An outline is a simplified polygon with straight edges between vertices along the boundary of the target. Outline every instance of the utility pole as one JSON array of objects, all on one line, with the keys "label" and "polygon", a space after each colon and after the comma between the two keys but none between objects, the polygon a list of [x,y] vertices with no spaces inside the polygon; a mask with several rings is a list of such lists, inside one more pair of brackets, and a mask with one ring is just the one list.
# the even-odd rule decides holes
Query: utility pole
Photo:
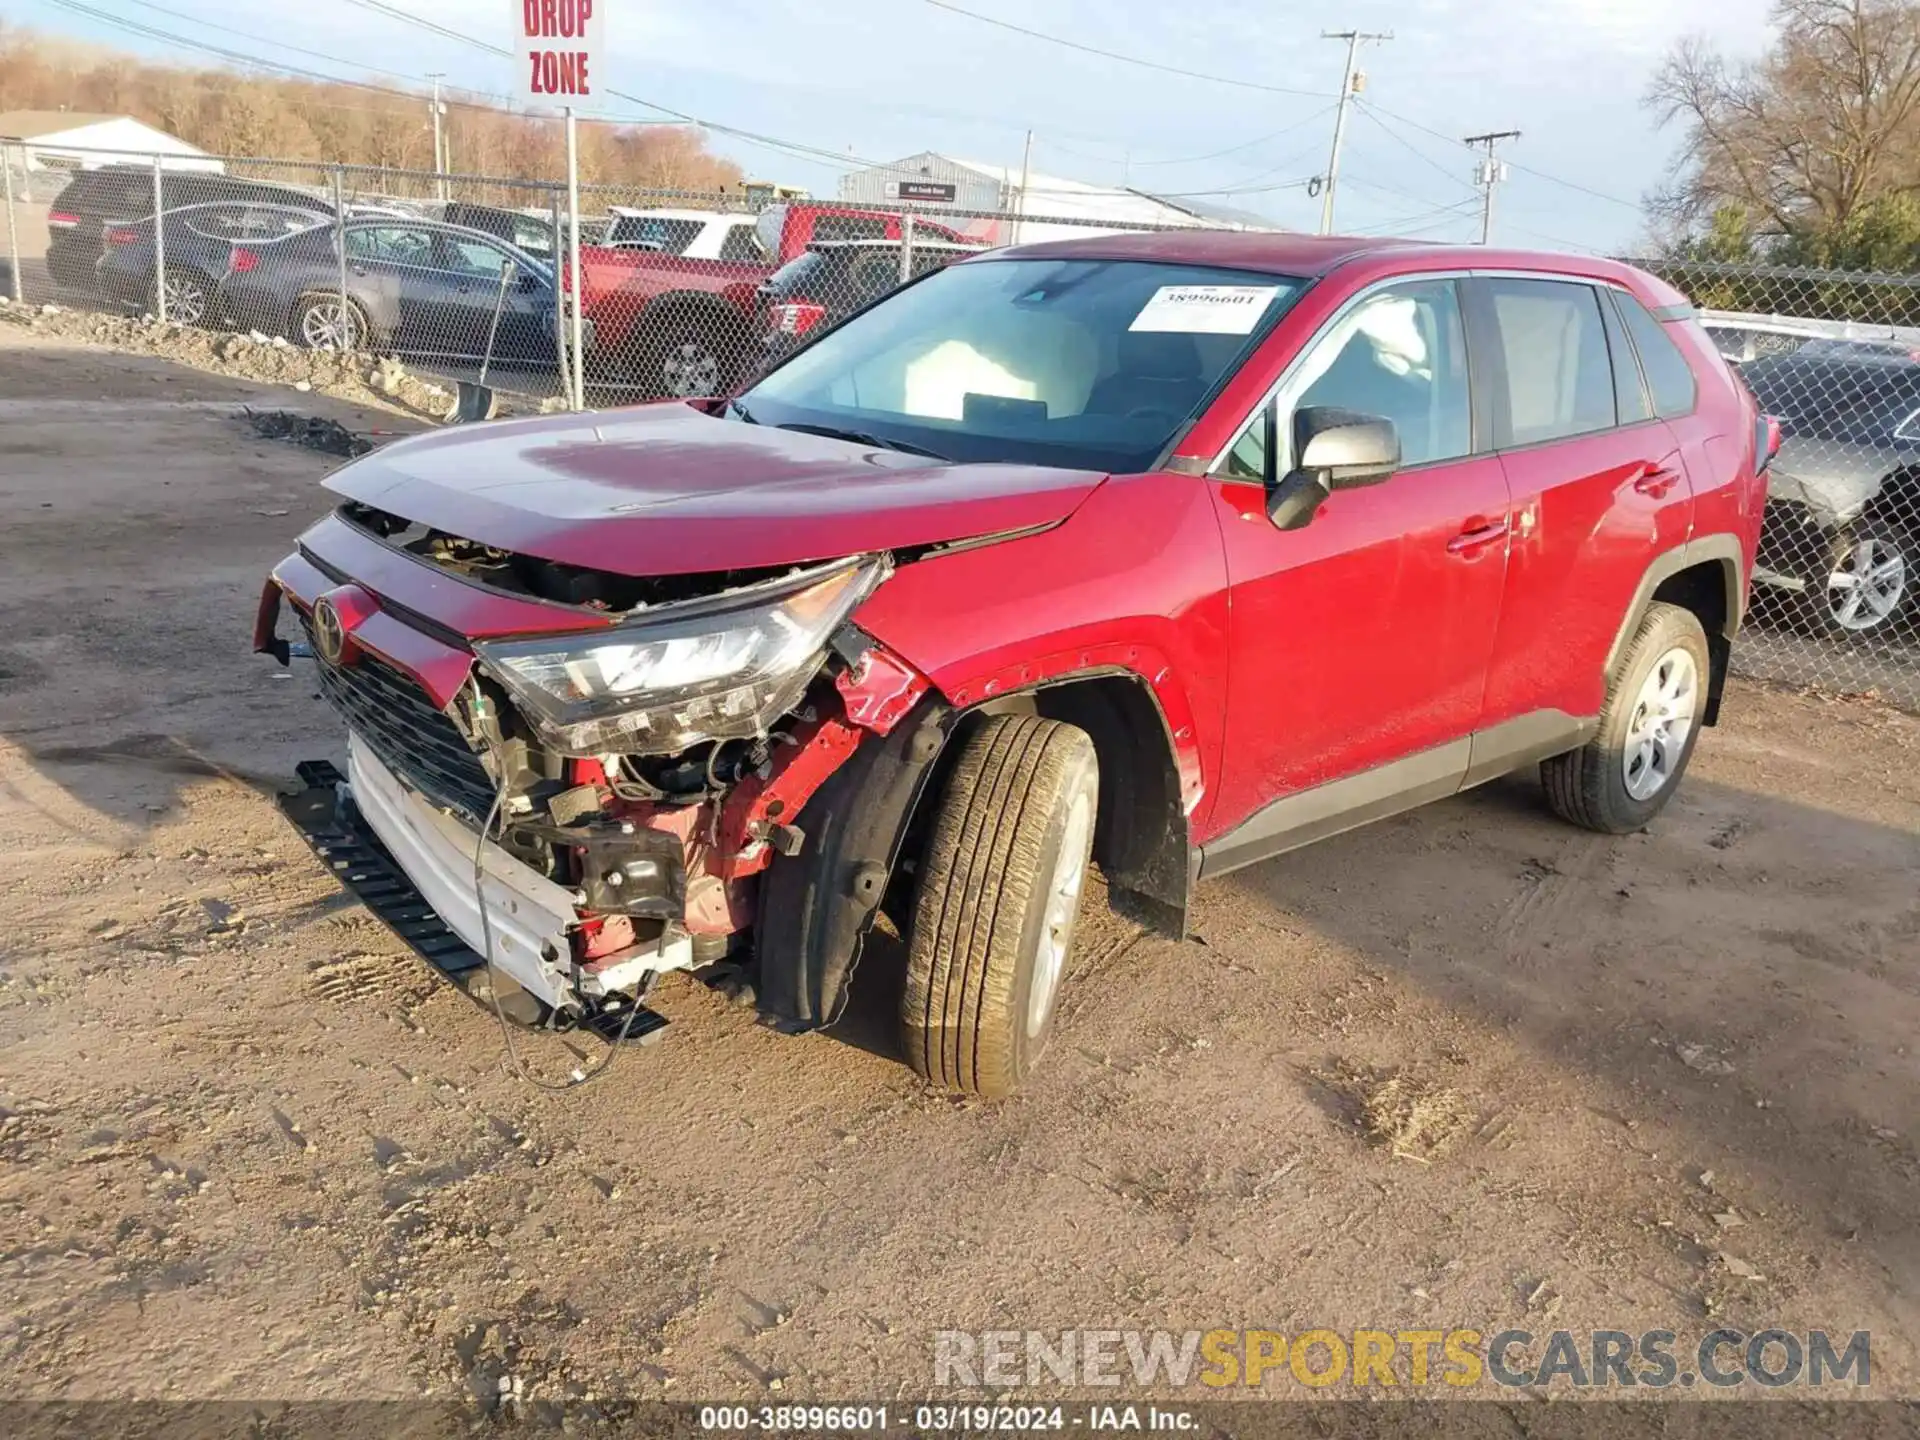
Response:
[{"label": "utility pole", "polygon": [[1487,158],[1476,167],[1475,181],[1483,190],[1482,224],[1480,240],[1481,245],[1489,244],[1493,219],[1496,187],[1507,177],[1507,167],[1496,159],[1496,146],[1502,140],[1517,140],[1521,134],[1517,129],[1465,137],[1464,143],[1470,146],[1484,146]]},{"label": "utility pole", "polygon": [[1322,180],[1322,213],[1319,233],[1325,235],[1333,232],[1335,198],[1340,156],[1350,99],[1364,84],[1364,77],[1355,71],[1355,61],[1359,44],[1368,41],[1387,41],[1393,38],[1392,32],[1362,32],[1351,30],[1340,32],[1322,31],[1322,39],[1343,40],[1348,45],[1327,172]]},{"label": "utility pole", "polygon": [[1016,204],[1012,243],[1016,245],[1022,243],[1027,203],[1027,194],[1031,176],[1031,163],[1034,133],[1029,129],[1025,136],[1020,184]]},{"label": "utility pole", "polygon": [[444,107],[441,100],[441,82],[444,72],[434,72],[428,76],[433,85],[431,104],[431,114],[434,144],[434,166],[438,198],[444,203],[449,199],[448,182],[446,178],[447,165],[443,135],[443,119]]}]

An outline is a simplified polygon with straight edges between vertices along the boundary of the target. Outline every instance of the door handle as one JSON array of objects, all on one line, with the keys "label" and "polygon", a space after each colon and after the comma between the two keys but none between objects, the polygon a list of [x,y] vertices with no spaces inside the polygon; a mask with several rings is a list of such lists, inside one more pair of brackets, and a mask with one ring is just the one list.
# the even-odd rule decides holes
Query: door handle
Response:
[{"label": "door handle", "polygon": [[1509,527],[1506,518],[1463,532],[1449,541],[1446,548],[1450,554],[1469,557],[1477,554],[1488,546],[1501,540],[1507,535]]},{"label": "door handle", "polygon": [[1639,478],[1633,482],[1633,488],[1640,493],[1656,499],[1664,498],[1682,479],[1677,471],[1661,466],[1648,466]]}]

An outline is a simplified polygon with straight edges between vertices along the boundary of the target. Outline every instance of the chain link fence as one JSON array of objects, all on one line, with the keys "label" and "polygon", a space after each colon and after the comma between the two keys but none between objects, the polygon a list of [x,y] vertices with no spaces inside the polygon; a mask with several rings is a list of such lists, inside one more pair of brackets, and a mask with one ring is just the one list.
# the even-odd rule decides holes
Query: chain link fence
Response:
[{"label": "chain link fence", "polygon": [[1920,277],[1697,262],[1638,261],[1690,296],[1710,337],[1781,430],[1755,579],[1753,619],[1735,651],[1736,666],[1754,676],[1840,691],[1873,694],[1908,709],[1920,709],[1920,491]]},{"label": "chain link fence", "polygon": [[[773,360],[906,281],[986,247],[1089,230],[1091,220],[798,198],[755,203],[742,194],[592,185],[581,187],[581,354],[571,353],[567,191],[559,182],[236,157],[90,155],[86,169],[31,169],[26,146],[0,140],[8,189],[4,288],[24,303],[107,309],[317,350],[391,354],[455,380],[479,380],[536,397],[567,397],[578,366],[584,404],[709,395],[747,383]],[[1114,222],[1107,230],[1155,228]]]},{"label": "chain link fence", "polygon": [[[447,379],[478,381],[554,404],[571,404],[576,366],[588,405],[724,393],[902,283],[988,247],[1139,225],[885,202],[748,199],[745,194],[585,185],[578,221],[568,218],[565,186],[548,181],[233,157],[92,155],[85,169],[31,165],[27,146],[0,140],[6,211],[0,292],[22,302],[123,311],[312,350],[396,356]],[[1759,677],[1877,696],[1914,710],[1920,703],[1920,277],[1641,259],[1695,301],[1708,334],[1781,427],[1750,624],[1736,650],[1737,667]],[[574,354],[566,312],[575,292],[565,242],[579,226],[582,347]]]}]

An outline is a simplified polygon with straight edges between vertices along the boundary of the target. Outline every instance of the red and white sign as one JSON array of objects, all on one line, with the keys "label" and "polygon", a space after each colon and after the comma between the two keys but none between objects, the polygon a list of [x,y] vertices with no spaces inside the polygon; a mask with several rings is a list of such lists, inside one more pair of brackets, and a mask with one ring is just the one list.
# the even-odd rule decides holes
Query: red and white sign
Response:
[{"label": "red and white sign", "polygon": [[602,9],[607,0],[511,0],[518,37],[518,91],[523,100],[534,105],[586,105],[601,93],[601,65],[604,58]]}]

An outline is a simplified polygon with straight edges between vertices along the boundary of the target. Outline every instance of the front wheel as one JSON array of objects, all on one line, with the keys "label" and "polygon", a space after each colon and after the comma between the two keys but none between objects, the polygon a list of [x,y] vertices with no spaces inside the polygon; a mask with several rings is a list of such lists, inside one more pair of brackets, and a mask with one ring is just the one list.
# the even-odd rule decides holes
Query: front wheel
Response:
[{"label": "front wheel", "polygon": [[1561,818],[1588,829],[1611,834],[1629,833],[1645,826],[1667,805],[1678,787],[1697,740],[1710,674],[1710,658],[1705,632],[1694,613],[1669,603],[1649,605],[1610,680],[1597,734],[1585,747],[1542,761],[1541,775],[1549,805]]},{"label": "front wheel", "polygon": [[920,870],[901,1013],[902,1036],[909,1065],[930,1082],[960,1092],[998,1099],[1017,1090],[1046,1044],[1076,927],[1095,827],[1099,788],[1097,755],[1086,732],[1059,722],[1023,715],[989,717],[968,737],[948,781]]}]

